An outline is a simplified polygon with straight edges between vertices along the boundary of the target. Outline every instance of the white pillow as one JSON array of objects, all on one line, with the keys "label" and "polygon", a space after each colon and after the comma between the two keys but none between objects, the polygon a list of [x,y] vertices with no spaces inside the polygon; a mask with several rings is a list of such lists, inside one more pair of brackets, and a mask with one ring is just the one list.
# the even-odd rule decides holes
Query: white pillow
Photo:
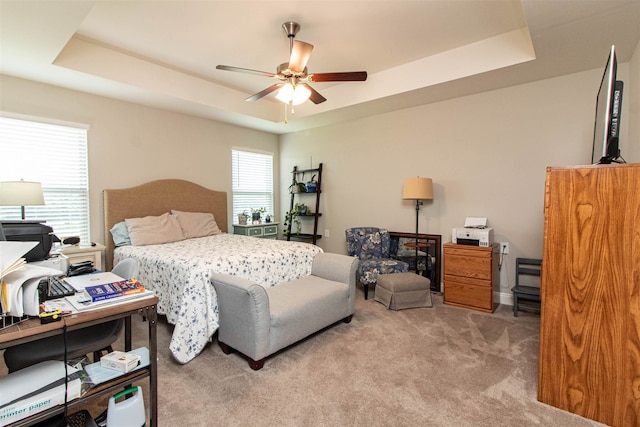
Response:
[{"label": "white pillow", "polygon": [[183,240],[184,236],[176,218],[168,213],[158,216],[150,216],[139,218],[124,219],[128,230],[132,246],[138,246],[149,245],[173,242]]},{"label": "white pillow", "polygon": [[185,238],[203,237],[222,233],[218,226],[212,213],[186,212],[183,211],[171,210],[172,215],[176,217]]}]

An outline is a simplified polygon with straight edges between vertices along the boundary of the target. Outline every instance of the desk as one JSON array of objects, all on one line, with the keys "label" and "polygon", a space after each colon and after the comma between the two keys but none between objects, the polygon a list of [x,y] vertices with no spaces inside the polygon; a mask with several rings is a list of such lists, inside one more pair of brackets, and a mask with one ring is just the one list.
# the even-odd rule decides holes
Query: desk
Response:
[{"label": "desk", "polygon": [[[156,335],[158,297],[153,296],[145,298],[131,300],[121,304],[65,316],[62,321],[42,325],[38,319],[30,319],[7,328],[0,331],[0,350],[16,345],[63,333],[63,328],[66,322],[68,332],[70,331],[121,318],[125,319],[125,332],[124,342],[126,351],[131,350],[131,315],[139,314],[145,317],[148,323],[149,365],[102,384],[89,390],[85,395],[68,403],[70,409],[99,396],[120,391],[124,385],[148,377],[150,384],[150,396],[149,400],[150,426],[157,427],[157,344]],[[12,426],[29,426],[46,419],[57,414],[63,413],[65,407],[61,405],[10,424]]]},{"label": "desk", "polygon": [[[423,275],[431,280],[431,291],[436,292],[441,292],[441,235],[425,234],[420,233],[418,237],[417,247],[432,257],[434,262],[431,271],[427,270],[423,271]],[[416,233],[398,232],[389,231],[389,235],[391,240],[390,249],[392,258],[399,259],[410,264],[410,269],[415,268],[416,258],[414,253],[403,256],[398,256],[398,250],[402,247],[416,249]]]},{"label": "desk", "polygon": [[431,246],[431,243],[427,242],[421,242],[419,241],[416,245],[416,242],[410,242],[404,243],[405,248],[406,247],[413,248],[425,249]]}]

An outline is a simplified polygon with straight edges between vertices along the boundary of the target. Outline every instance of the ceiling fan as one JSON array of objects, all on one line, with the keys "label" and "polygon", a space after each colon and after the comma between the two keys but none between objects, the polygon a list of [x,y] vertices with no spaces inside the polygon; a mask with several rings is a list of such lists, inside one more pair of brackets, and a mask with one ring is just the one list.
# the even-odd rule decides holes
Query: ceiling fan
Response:
[{"label": "ceiling fan", "polygon": [[307,83],[312,82],[365,81],[367,77],[367,71],[350,72],[308,73],[306,65],[313,49],[313,45],[294,39],[301,26],[298,23],[290,21],[281,25],[290,41],[290,57],[289,62],[280,64],[277,68],[276,73],[272,73],[249,69],[223,65],[218,65],[215,69],[247,73],[275,78],[281,81],[247,98],[246,101],[256,101],[273,92],[278,91],[276,98],[289,105],[297,105],[309,99],[315,104],[325,102],[325,98]]}]

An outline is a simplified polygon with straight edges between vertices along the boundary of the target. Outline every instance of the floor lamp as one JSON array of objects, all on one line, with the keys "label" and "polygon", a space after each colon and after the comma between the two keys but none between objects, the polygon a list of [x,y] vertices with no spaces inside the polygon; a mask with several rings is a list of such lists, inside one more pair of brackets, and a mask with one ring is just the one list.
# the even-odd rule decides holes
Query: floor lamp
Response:
[{"label": "floor lamp", "polygon": [[416,274],[419,274],[418,269],[418,261],[419,243],[418,239],[419,231],[418,225],[420,204],[421,206],[423,204],[422,200],[433,200],[433,186],[431,178],[409,178],[405,179],[403,187],[403,192],[402,194],[403,200],[416,200],[415,210],[416,208],[415,251],[415,270]]}]

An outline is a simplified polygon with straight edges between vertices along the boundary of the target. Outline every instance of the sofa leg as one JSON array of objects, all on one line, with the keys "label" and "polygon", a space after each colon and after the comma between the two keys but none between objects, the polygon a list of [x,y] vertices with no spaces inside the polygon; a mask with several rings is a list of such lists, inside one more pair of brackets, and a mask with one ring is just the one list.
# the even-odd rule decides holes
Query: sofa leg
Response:
[{"label": "sofa leg", "polygon": [[252,370],[256,371],[261,369],[264,365],[266,358],[261,359],[257,361],[254,360],[250,358],[247,358],[250,366]]},{"label": "sofa leg", "polygon": [[350,323],[352,319],[353,315],[350,315],[348,316],[341,320],[345,323]]},{"label": "sofa leg", "polygon": [[224,343],[219,341],[219,344],[223,352],[223,353],[227,354],[227,355],[232,353],[233,351],[233,349],[231,347]]}]

